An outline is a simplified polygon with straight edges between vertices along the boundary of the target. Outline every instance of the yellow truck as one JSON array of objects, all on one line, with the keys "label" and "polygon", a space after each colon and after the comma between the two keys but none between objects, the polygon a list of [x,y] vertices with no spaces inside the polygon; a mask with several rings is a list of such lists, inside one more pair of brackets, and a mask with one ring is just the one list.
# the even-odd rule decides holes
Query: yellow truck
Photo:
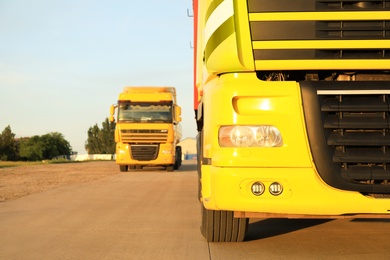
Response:
[{"label": "yellow truck", "polygon": [[116,127],[115,131],[116,153],[116,162],[119,166],[121,171],[125,172],[129,170],[141,169],[146,166],[152,166],[165,167],[167,171],[173,171],[181,166],[182,158],[181,148],[178,144],[182,136],[182,129],[180,124],[181,118],[181,107],[177,105],[176,96],[176,91],[174,87],[135,87],[125,87],[119,95],[118,103],[110,107],[110,122],[115,121],[115,112],[116,114]]},{"label": "yellow truck", "polygon": [[320,0],[194,0],[194,106],[198,131],[199,197],[202,207],[202,233],[208,241],[244,241],[249,218],[390,218],[390,1]]}]

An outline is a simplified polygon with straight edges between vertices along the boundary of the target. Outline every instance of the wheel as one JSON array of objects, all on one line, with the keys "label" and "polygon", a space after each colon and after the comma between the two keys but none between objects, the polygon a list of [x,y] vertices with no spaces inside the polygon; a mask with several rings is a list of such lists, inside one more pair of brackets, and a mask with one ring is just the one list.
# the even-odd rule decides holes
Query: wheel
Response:
[{"label": "wheel", "polygon": [[182,161],[182,156],[181,147],[179,146],[176,147],[175,160],[174,168],[175,170],[179,169],[180,165],[181,167]]},{"label": "wheel", "polygon": [[209,210],[205,208],[201,204],[202,212],[202,221],[201,232],[208,242],[241,242],[244,240],[247,229],[248,223],[249,218],[234,218],[233,211],[221,211]]},{"label": "wheel", "polygon": [[174,165],[171,165],[166,167],[167,172],[173,172],[174,170]]},{"label": "wheel", "polygon": [[203,131],[199,131],[197,138],[197,156],[198,178],[198,194],[199,200],[201,204],[202,221],[201,228],[201,232],[208,242],[241,242],[244,240],[249,220],[248,218],[234,218],[233,211],[221,211],[209,210],[204,207],[202,201],[202,185],[201,178],[202,174],[201,169],[203,156],[202,149],[202,145]]},{"label": "wheel", "polygon": [[196,143],[197,153],[197,165],[198,183],[198,200],[201,201],[201,169],[202,161],[201,163],[202,155],[201,149],[202,141],[202,132],[198,132]]},{"label": "wheel", "polygon": [[123,172],[127,172],[128,170],[128,166],[126,165],[120,165],[119,168],[120,166],[120,171]]},{"label": "wheel", "polygon": [[182,147],[180,146],[177,147],[178,153],[178,166],[180,167],[182,164]]}]

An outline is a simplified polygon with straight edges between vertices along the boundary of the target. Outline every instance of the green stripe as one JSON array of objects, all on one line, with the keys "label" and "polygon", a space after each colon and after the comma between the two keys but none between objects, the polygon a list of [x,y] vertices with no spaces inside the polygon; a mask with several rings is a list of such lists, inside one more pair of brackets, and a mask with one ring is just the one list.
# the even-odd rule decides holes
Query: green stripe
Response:
[{"label": "green stripe", "polygon": [[224,0],[214,0],[210,5],[207,10],[206,13],[206,22],[208,19],[215,10]]},{"label": "green stripe", "polygon": [[232,16],[224,22],[211,36],[206,45],[205,52],[205,58],[206,62],[214,50],[225,40],[231,35],[235,33],[234,24],[234,16]]}]

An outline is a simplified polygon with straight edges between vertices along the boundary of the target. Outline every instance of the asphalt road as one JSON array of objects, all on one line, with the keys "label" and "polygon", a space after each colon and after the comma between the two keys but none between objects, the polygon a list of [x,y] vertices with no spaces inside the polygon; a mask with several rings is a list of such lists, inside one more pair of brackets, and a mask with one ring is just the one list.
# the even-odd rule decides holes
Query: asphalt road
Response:
[{"label": "asphalt road", "polygon": [[112,175],[96,181],[65,186],[10,201],[0,203],[0,259],[230,259],[390,259],[390,220],[291,220],[283,219],[251,220],[245,243],[207,243],[200,233],[200,208],[197,198],[197,177],[195,164],[184,164],[179,171],[171,172],[153,170]]}]

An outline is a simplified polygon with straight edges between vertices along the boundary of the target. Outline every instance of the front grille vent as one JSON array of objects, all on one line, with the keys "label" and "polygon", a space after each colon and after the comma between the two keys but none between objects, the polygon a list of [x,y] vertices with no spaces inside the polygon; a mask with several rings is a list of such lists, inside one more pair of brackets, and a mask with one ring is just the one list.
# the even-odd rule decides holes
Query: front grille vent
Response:
[{"label": "front grille vent", "polygon": [[316,33],[316,38],[319,39],[386,39],[390,38],[390,21],[381,21],[318,21],[315,23]]},{"label": "front grille vent", "polygon": [[341,164],[341,175],[345,179],[362,183],[373,184],[390,185],[390,116],[389,95],[384,94],[380,95],[329,95],[321,96],[321,111],[324,117],[323,126],[327,134],[327,144],[333,152],[332,162]]},{"label": "front grille vent", "polygon": [[166,129],[133,129],[129,130],[121,130],[121,138],[122,142],[127,143],[163,143],[167,142],[168,136],[168,130]]},{"label": "front grille vent", "polygon": [[159,145],[130,145],[130,152],[132,159],[141,161],[145,161],[154,160],[157,158],[159,150]]},{"label": "front grille vent", "polygon": [[390,81],[300,81],[306,126],[311,150],[318,173],[327,184],[338,189],[356,191],[366,195],[373,194],[388,194],[382,196],[387,197],[390,192]]},{"label": "front grille vent", "polygon": [[381,10],[390,8],[390,1],[377,1],[373,0],[369,1],[358,1],[352,0],[342,1],[334,1],[330,0],[326,1],[319,0],[321,1],[316,1],[316,9],[319,10]]},{"label": "front grille vent", "polygon": [[374,198],[377,199],[390,199],[390,194],[370,194],[369,196]]}]

